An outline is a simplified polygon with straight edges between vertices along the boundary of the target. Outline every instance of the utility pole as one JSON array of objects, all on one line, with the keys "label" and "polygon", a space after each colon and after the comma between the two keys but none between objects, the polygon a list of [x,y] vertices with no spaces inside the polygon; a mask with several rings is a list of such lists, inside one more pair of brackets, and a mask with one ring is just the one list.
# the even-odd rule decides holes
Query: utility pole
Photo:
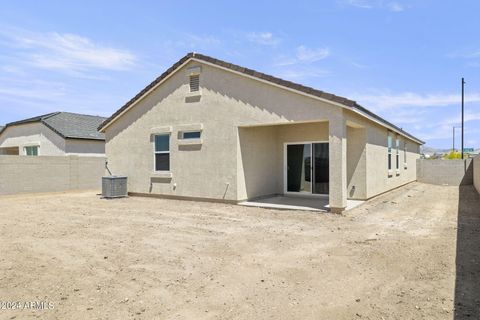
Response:
[{"label": "utility pole", "polygon": [[464,159],[464,91],[465,83],[466,83],[463,77],[462,78],[462,140],[461,138],[462,143],[462,147],[461,158]]}]

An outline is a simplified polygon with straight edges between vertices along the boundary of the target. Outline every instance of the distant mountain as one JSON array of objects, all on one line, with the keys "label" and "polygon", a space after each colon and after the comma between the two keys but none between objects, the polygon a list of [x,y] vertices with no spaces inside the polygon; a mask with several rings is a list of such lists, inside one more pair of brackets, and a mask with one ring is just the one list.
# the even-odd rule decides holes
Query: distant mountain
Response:
[{"label": "distant mountain", "polygon": [[423,154],[433,155],[434,154],[445,154],[451,152],[451,149],[445,149],[435,148],[427,146],[421,146],[420,152]]},{"label": "distant mountain", "polygon": [[[452,151],[451,147],[450,149],[432,148],[434,147],[425,146],[421,146],[420,151],[421,154],[430,155],[441,155],[450,153]],[[474,154],[480,154],[480,148],[474,151]],[[461,151],[457,148],[456,147],[457,151]]]}]

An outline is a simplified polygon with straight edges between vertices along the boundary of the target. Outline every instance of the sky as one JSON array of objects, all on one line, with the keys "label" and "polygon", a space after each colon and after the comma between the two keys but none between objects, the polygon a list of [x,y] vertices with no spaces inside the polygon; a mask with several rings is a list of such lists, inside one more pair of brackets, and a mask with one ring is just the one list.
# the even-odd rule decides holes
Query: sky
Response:
[{"label": "sky", "polygon": [[[246,1],[85,1],[14,1],[0,0],[0,125],[13,121],[56,111],[64,111],[109,116],[153,80],[188,52],[197,52],[355,100],[365,107],[425,141],[427,146],[438,148],[452,148],[452,127],[461,125],[461,78],[465,76],[465,147],[480,148],[480,11],[480,1],[416,0]],[[460,143],[460,129],[457,129],[457,147]]]}]

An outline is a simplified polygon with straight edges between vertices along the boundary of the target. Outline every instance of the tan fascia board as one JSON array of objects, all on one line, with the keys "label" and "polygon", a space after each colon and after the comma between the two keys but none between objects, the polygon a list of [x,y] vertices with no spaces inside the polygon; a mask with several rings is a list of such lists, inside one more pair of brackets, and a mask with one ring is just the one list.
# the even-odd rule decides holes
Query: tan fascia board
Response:
[{"label": "tan fascia board", "polygon": [[415,142],[422,146],[423,142],[412,138],[406,135],[394,128],[386,124],[355,108],[352,108],[343,104],[339,103],[313,95],[291,88],[287,87],[256,77],[237,71],[209,62],[193,57],[192,56],[164,79],[158,83],[123,111],[102,128],[100,132],[105,132],[105,129],[108,127],[120,117],[127,112],[140,101],[173,75],[177,73],[182,68],[191,61],[193,61],[220,69],[254,80],[273,86],[308,97],[352,111],[370,120]]}]

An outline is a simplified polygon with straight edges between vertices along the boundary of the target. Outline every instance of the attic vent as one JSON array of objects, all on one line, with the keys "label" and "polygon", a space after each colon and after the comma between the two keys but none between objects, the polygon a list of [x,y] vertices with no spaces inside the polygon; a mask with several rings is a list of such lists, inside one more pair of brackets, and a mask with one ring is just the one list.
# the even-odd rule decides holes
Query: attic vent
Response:
[{"label": "attic vent", "polygon": [[190,92],[198,92],[200,88],[200,75],[198,74],[194,74],[196,75],[190,75],[190,82],[189,80],[190,88]]}]

